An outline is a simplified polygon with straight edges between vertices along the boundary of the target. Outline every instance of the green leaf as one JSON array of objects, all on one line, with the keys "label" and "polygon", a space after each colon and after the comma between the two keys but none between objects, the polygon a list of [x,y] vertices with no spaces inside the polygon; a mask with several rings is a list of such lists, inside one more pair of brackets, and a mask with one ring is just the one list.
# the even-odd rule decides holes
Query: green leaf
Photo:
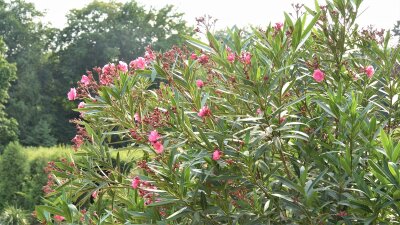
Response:
[{"label": "green leaf", "polygon": [[189,212],[188,207],[184,207],[180,209],[172,214],[168,217],[165,219],[169,220],[173,220],[183,216],[188,213],[190,213],[190,210]]}]

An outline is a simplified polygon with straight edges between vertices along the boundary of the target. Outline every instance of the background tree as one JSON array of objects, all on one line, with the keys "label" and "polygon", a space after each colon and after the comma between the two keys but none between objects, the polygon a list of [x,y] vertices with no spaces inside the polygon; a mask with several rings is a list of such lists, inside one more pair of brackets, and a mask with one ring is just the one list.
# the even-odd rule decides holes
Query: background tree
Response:
[{"label": "background tree", "polygon": [[4,110],[4,105],[7,101],[9,97],[8,92],[11,82],[16,79],[16,69],[15,65],[9,63],[4,59],[4,54],[6,50],[5,45],[0,37],[0,153],[5,145],[6,145],[11,141],[15,141],[17,138],[18,129],[17,128],[17,123],[15,119],[8,117]]},{"label": "background tree", "polygon": [[[0,0],[0,34],[3,38],[8,48],[5,55],[9,62],[16,63],[18,80],[12,87],[10,91],[10,100],[6,110],[11,115],[19,122],[20,142],[25,145],[55,145],[55,140],[50,129],[43,129],[43,124],[53,125],[53,117],[50,113],[50,109],[47,104],[51,95],[44,95],[42,92],[45,88],[47,80],[42,78],[43,74],[41,70],[46,59],[46,53],[50,39],[54,30],[49,28],[38,22],[43,13],[37,11],[32,3],[28,3],[22,0],[8,1]],[[37,143],[42,137],[48,141],[45,143]],[[30,132],[35,129],[41,129],[43,133]]]}]

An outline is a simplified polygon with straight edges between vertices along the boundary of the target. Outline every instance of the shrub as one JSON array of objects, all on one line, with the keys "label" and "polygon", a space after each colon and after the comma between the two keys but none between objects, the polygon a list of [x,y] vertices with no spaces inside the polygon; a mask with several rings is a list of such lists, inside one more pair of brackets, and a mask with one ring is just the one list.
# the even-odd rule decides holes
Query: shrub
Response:
[{"label": "shrub", "polygon": [[[187,37],[193,50],[175,48],[163,54],[156,54],[149,49],[144,57],[131,62],[128,68],[122,61],[118,65],[108,64],[89,73],[67,94],[70,100],[81,99],[78,109],[81,113],[81,120],[76,121],[78,130],[73,142],[82,161],[76,164],[72,161],[56,164],[53,173],[56,186],[48,205],[35,207],[39,220],[50,222],[54,220],[87,224],[299,224],[342,224],[399,223],[400,172],[399,167],[400,146],[392,136],[399,127],[399,72],[400,46],[393,48],[388,45],[391,34],[370,30],[359,30],[355,22],[361,1],[338,0],[312,10],[307,7],[304,15],[292,18],[286,13],[284,23],[277,23],[265,30],[255,29],[248,35],[235,30],[228,30],[226,36],[217,40],[209,31],[208,20],[199,19],[209,44]],[[114,165],[110,154],[116,151],[143,151],[143,159],[138,161],[134,170],[121,170],[119,155]],[[117,150],[110,147],[124,143],[128,146]],[[160,83],[159,88],[153,89],[156,78]],[[93,77],[97,73],[99,82]]]},{"label": "shrub", "polygon": [[26,213],[21,209],[12,206],[8,206],[6,207],[5,207],[3,212],[0,215],[0,224],[5,225],[28,225],[28,221],[26,217],[27,217]]},{"label": "shrub", "polygon": [[10,143],[5,149],[3,154],[1,155],[0,160],[0,209],[2,209],[6,204],[21,205],[24,200],[20,193],[22,190],[24,183],[24,179],[27,171],[27,162],[22,152],[22,147],[17,143]]}]

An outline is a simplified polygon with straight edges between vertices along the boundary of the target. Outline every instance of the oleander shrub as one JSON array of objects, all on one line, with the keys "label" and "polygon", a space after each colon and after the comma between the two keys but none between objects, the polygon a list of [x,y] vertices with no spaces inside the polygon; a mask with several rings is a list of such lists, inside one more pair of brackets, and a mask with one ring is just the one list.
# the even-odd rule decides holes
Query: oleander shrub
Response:
[{"label": "oleander shrub", "polygon": [[[80,100],[77,110],[82,113],[80,119],[76,120],[77,134],[73,140],[75,149],[74,157],[53,166],[51,176],[54,184],[49,192],[47,204],[35,207],[38,220],[51,224],[256,224],[400,224],[400,146],[398,136],[400,118],[399,101],[399,46],[389,46],[390,33],[371,29],[361,29],[355,22],[360,9],[361,0],[334,0],[323,6],[315,5],[315,10],[305,6],[305,12],[298,11],[295,18],[286,13],[284,22],[271,25],[264,29],[256,28],[247,33],[234,29],[216,37],[211,33],[208,18],[198,18],[199,30],[207,38],[206,43],[187,36],[188,46],[159,54],[147,48],[146,54],[128,63],[111,63],[87,73],[67,95],[70,100]],[[122,164],[118,152],[141,152],[141,158]],[[118,151],[115,162],[110,156]]]}]

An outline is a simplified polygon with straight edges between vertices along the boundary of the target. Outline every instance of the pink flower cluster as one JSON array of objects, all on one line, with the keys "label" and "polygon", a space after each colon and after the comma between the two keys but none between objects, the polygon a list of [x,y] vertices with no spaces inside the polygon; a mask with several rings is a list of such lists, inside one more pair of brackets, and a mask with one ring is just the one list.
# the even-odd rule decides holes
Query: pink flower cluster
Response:
[{"label": "pink flower cluster", "polygon": [[55,221],[59,223],[65,220],[65,217],[59,215],[55,215],[54,218]]},{"label": "pink flower cluster", "polygon": [[84,86],[88,86],[90,84],[91,80],[88,76],[84,75],[82,75],[81,82],[81,84],[82,82]]},{"label": "pink flower cluster", "polygon": [[204,106],[203,109],[202,107],[198,113],[198,116],[204,118],[208,116],[211,116],[211,110],[207,107],[209,106]]},{"label": "pink flower cluster", "polygon": [[121,61],[119,61],[119,63],[117,67],[118,70],[122,72],[127,72],[128,70],[128,66],[125,62]]},{"label": "pink flower cluster", "polygon": [[72,101],[76,99],[77,97],[77,92],[75,88],[71,88],[69,92],[67,94],[68,100]]},{"label": "pink flower cluster", "polygon": [[164,147],[160,141],[159,140],[161,137],[156,130],[152,130],[154,131],[151,131],[148,137],[148,141],[150,142],[154,149],[155,149],[156,153],[160,154],[163,153],[164,149]]},{"label": "pink flower cluster", "polygon": [[200,89],[204,87],[204,82],[203,81],[199,79],[200,80],[196,80],[196,86]]},{"label": "pink flower cluster", "polygon": [[278,22],[274,24],[276,25],[273,27],[276,32],[281,30],[283,27],[283,23],[282,22]]},{"label": "pink flower cluster", "polygon": [[314,69],[313,76],[314,80],[319,83],[323,81],[325,77],[325,75],[321,70],[317,69],[315,71]]},{"label": "pink flower cluster", "polygon": [[146,59],[142,57],[138,57],[138,58],[134,60],[129,63],[130,68],[135,69],[141,69],[141,70],[145,69],[147,65],[146,60]]},{"label": "pink flower cluster", "polygon": [[[130,67],[132,71],[138,69],[145,69],[147,66],[149,64],[156,59],[156,56],[150,47],[146,47],[146,51],[144,57],[138,57],[137,59],[133,60],[128,64],[120,60],[116,66],[114,63],[109,63],[100,68],[97,67],[93,69],[98,73],[99,77],[99,83],[102,85],[109,85],[113,82],[115,78],[119,79],[119,72],[126,73],[128,72]],[[92,72],[88,71],[88,75],[82,75],[80,82],[78,82],[78,90],[75,88],[71,88],[67,95],[68,100],[72,101],[78,98],[89,97],[91,98],[89,89],[94,90],[98,90],[98,85],[92,76]]]},{"label": "pink flower cluster", "polygon": [[208,63],[209,59],[209,56],[205,54],[202,54],[198,59],[199,63],[204,64]]},{"label": "pink flower cluster", "polygon": [[222,151],[218,149],[215,149],[215,150],[212,155],[212,158],[214,161],[218,161],[222,156]]},{"label": "pink flower cluster", "polygon": [[84,139],[82,135],[75,135],[75,136],[71,141],[74,143],[73,148],[76,150],[81,147],[81,145],[84,143]]},{"label": "pink flower cluster", "polygon": [[227,60],[231,63],[233,63],[234,62],[236,58],[236,54],[232,52],[230,48],[228,47],[226,48],[227,52]]},{"label": "pink flower cluster", "polygon": [[196,60],[200,63],[204,65],[204,64],[208,63],[209,59],[209,56],[205,54],[202,54],[199,56],[198,57],[196,53],[192,53],[190,56],[191,61],[192,60]]},{"label": "pink flower cluster", "polygon": [[197,53],[192,53],[190,57],[191,60],[197,60],[198,58],[196,54]]},{"label": "pink flower cluster", "polygon": [[242,52],[241,55],[240,60],[243,64],[248,65],[252,64],[251,63],[251,59],[252,55],[248,52],[244,51],[246,52]]},{"label": "pink flower cluster", "polygon": [[366,66],[364,69],[364,73],[365,72],[368,78],[372,78],[373,74],[374,76],[375,71],[373,66],[372,65],[368,65],[370,66]]}]

